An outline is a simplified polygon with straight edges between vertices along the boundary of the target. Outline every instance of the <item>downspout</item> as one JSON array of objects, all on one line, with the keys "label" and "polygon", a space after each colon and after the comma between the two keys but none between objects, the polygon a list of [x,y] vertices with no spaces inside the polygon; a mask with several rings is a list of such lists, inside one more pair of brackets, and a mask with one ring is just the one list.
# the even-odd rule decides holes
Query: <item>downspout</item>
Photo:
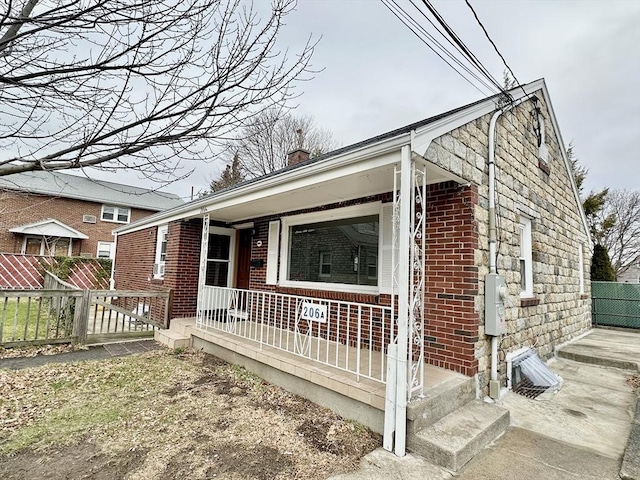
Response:
[{"label": "downspout", "polygon": [[396,395],[395,416],[395,455],[401,457],[405,456],[406,450],[406,423],[408,358],[409,347],[408,343],[409,315],[410,302],[409,297],[409,274],[408,253],[410,249],[410,211],[409,200],[411,196],[411,178],[412,154],[410,145],[404,145],[401,150],[401,172],[400,193],[401,203],[399,233],[398,237],[399,249],[398,282],[398,317],[397,350]]},{"label": "downspout", "polygon": [[117,245],[118,235],[114,234],[113,256],[111,270],[109,287],[111,291],[115,289],[115,267],[116,259]]},{"label": "downspout", "polygon": [[[526,96],[502,108],[494,113],[490,121],[488,136],[488,144],[489,208],[488,217],[489,231],[489,275],[497,275],[496,258],[497,235],[496,228],[495,189],[495,144],[496,126],[498,118],[505,112],[514,108],[530,98]],[[495,335],[491,337],[491,363],[490,378],[492,384],[498,385],[498,345],[499,335]],[[498,392],[491,395],[493,399],[499,397],[499,386],[495,389],[490,389],[490,391]],[[485,302],[488,300],[485,294]]]}]

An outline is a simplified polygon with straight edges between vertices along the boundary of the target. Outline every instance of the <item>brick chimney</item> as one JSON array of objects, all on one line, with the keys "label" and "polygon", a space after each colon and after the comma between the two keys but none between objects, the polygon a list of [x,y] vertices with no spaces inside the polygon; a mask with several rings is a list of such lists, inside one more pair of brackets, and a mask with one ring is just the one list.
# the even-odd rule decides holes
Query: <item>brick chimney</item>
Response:
[{"label": "brick chimney", "polygon": [[310,156],[310,152],[306,150],[301,148],[297,148],[287,154],[287,162],[288,166],[292,166],[305,161],[309,160]]}]

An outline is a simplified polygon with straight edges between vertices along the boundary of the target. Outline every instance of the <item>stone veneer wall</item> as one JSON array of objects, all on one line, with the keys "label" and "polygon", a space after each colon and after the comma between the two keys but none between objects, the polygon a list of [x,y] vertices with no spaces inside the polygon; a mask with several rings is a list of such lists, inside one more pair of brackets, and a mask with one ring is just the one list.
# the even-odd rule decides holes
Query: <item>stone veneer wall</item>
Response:
[{"label": "stone veneer wall", "polygon": [[[543,358],[551,357],[555,347],[590,329],[590,287],[589,278],[590,256],[587,236],[581,218],[579,205],[575,198],[570,176],[562,156],[560,144],[555,134],[547,107],[541,97],[539,105],[545,120],[546,144],[549,150],[548,163],[540,162],[535,131],[536,120],[532,113],[535,104],[530,100],[503,114],[498,120],[496,134],[496,179],[498,227],[498,272],[505,276],[509,293],[506,303],[507,334],[501,337],[499,349],[499,368],[503,386],[505,381],[505,354],[522,346],[535,347]],[[473,208],[479,243],[474,254],[474,265],[477,269],[478,293],[475,297],[475,311],[479,318],[478,337],[475,347],[481,386],[486,389],[490,365],[490,338],[484,335],[484,278],[488,271],[488,129],[492,114],[488,114],[434,140],[427,151],[428,160],[478,185],[478,200]],[[534,299],[520,299],[519,236],[519,222],[522,215],[532,218],[532,239]],[[579,249],[583,250],[583,266],[579,266]],[[584,293],[580,292],[580,274],[584,279]]]}]

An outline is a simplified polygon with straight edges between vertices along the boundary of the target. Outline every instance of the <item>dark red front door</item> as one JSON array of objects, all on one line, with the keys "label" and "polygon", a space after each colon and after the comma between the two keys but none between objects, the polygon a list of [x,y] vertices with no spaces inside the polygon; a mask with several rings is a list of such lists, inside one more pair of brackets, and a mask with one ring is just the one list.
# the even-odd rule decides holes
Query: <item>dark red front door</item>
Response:
[{"label": "dark red front door", "polygon": [[251,233],[251,229],[247,229],[245,230],[240,230],[239,235],[239,244],[237,268],[236,285],[238,289],[249,289],[250,273],[251,249],[251,244],[252,238]]}]

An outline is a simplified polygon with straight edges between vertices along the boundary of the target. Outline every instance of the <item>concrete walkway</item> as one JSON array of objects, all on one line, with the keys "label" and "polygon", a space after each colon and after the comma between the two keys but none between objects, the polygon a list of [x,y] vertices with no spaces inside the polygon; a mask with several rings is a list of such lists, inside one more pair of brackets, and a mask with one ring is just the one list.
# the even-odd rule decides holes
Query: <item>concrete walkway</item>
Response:
[{"label": "concrete walkway", "polygon": [[114,357],[130,355],[156,349],[160,347],[153,339],[131,341],[91,346],[85,350],[80,350],[52,355],[39,355],[32,357],[24,357],[0,359],[0,369],[4,368],[12,370],[35,367],[51,363],[67,363],[79,361],[108,359]]},{"label": "concrete walkway", "polygon": [[[455,475],[420,458],[409,454],[400,459],[380,448],[363,458],[361,469],[355,473],[336,476],[331,480],[439,480],[451,478],[462,480],[579,480],[616,480],[623,479],[640,480],[640,406],[635,392],[625,381],[638,371],[640,356],[640,332],[627,332],[599,329],[576,341],[561,348],[557,360],[550,361],[548,366],[565,380],[562,389],[557,394],[545,394],[534,401],[510,392],[500,403],[511,412],[511,428]],[[562,351],[586,363],[565,359]]]}]

